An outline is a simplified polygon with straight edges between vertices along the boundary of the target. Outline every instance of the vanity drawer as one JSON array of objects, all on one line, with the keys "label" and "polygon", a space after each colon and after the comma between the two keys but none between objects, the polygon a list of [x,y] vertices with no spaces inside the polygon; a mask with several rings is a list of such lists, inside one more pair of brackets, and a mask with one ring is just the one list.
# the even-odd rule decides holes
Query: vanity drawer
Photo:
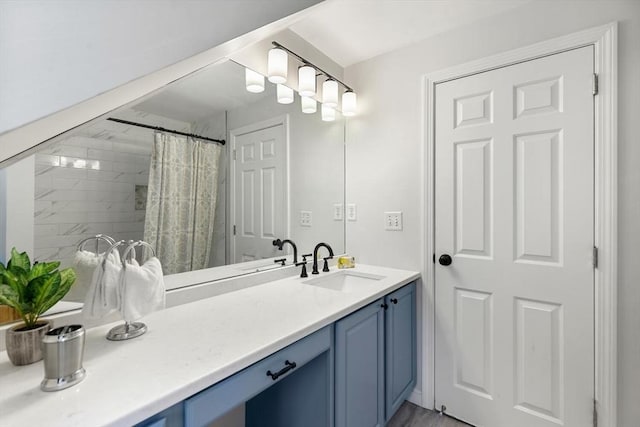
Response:
[{"label": "vanity drawer", "polygon": [[185,400],[185,425],[188,427],[205,426],[223,414],[285,378],[302,366],[324,352],[329,350],[331,346],[331,326],[328,326],[304,338],[275,353],[230,377]]}]

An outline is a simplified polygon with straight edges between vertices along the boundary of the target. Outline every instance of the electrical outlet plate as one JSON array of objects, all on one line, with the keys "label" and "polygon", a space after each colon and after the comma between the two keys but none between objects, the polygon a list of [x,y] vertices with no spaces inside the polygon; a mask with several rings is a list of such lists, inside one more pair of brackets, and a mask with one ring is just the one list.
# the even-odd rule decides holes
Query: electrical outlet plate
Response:
[{"label": "electrical outlet plate", "polygon": [[347,213],[347,220],[352,221],[356,221],[357,219],[357,205],[352,203],[346,205],[347,209],[345,210],[347,210],[346,215]]},{"label": "electrical outlet plate", "polygon": [[343,219],[343,204],[341,203],[335,203],[337,204],[333,204],[333,220],[338,221],[342,221]]},{"label": "electrical outlet plate", "polygon": [[403,229],[403,221],[402,212],[385,212],[385,230],[395,231],[399,231]]},{"label": "electrical outlet plate", "polygon": [[300,211],[300,226],[307,227],[311,227],[312,225],[312,212],[310,211]]}]

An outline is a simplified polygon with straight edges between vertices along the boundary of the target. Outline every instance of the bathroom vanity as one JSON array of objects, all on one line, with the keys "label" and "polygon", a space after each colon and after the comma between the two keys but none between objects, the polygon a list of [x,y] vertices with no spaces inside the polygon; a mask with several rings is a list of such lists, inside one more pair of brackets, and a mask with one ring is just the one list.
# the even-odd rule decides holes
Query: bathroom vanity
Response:
[{"label": "bathroom vanity", "polygon": [[85,356],[86,380],[74,387],[54,393],[41,392],[38,387],[44,373],[41,363],[20,367],[11,366],[5,353],[0,353],[0,410],[3,424],[12,425],[84,426],[89,425],[199,426],[208,424],[238,405],[246,402],[246,426],[351,425],[355,417],[382,426],[414,388],[416,378],[415,283],[419,273],[393,269],[359,265],[354,270],[336,270],[307,278],[295,275],[170,308],[144,318],[149,330],[145,335],[129,341],[113,342],[104,339],[110,324],[88,330]]}]

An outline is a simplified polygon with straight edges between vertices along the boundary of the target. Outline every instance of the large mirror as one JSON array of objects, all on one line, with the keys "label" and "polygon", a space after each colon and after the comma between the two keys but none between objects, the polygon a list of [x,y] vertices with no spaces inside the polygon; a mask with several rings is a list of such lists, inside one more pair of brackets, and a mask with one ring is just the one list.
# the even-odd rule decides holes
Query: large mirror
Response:
[{"label": "large mirror", "polygon": [[[344,200],[344,122],[340,118],[332,122],[321,121],[320,114],[302,114],[299,101],[285,105],[276,102],[275,86],[267,82],[264,93],[250,93],[245,88],[245,68],[230,60],[224,60],[177,81],[139,100],[40,144],[34,154],[15,162],[5,162],[2,176],[5,194],[12,188],[20,188],[21,196],[11,200],[11,210],[21,212],[22,224],[7,223],[5,233],[18,225],[24,236],[33,236],[33,251],[35,260],[59,260],[71,266],[80,241],[103,233],[117,240],[144,240],[156,247],[166,276],[209,267],[218,269],[210,278],[228,277],[281,266],[274,259],[286,258],[285,265],[292,265],[293,258],[292,245],[285,244],[282,250],[272,244],[275,239],[289,239],[296,243],[298,254],[310,253],[318,242],[330,243],[336,254],[345,252],[345,230],[342,211]],[[91,251],[95,244],[90,239],[83,248]]]}]

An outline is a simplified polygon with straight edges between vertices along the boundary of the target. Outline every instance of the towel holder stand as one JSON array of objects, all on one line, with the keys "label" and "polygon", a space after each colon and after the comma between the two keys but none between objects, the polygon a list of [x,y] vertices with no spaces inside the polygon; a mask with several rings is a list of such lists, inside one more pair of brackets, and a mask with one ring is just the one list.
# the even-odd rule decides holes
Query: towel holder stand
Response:
[{"label": "towel holder stand", "polygon": [[140,322],[133,322],[125,321],[125,323],[117,326],[111,329],[108,333],[106,338],[111,341],[120,341],[134,338],[139,336],[143,334],[147,331],[147,327],[144,323]]},{"label": "towel holder stand", "polygon": [[122,264],[124,269],[126,269],[126,261],[127,257],[132,253],[132,257],[130,258],[135,258],[136,254],[135,252],[135,248],[141,246],[150,250],[153,258],[155,255],[155,251],[152,245],[142,240],[136,241],[130,241],[123,253],[122,258]]},{"label": "towel holder stand", "polygon": [[[144,334],[147,330],[147,326],[141,322],[132,322],[125,320],[124,324],[112,328],[108,333],[106,339],[113,341],[120,341],[134,338]],[[110,252],[115,248],[128,243],[121,257],[122,265],[123,269],[126,269],[127,258],[130,254],[132,259],[136,256],[135,247],[142,246],[151,250],[152,256],[155,256],[155,250],[150,244],[142,240],[136,241],[127,241],[122,240],[112,245],[108,252]],[[122,298],[126,297],[123,291]]]},{"label": "towel holder stand", "polygon": [[99,256],[99,245],[101,241],[106,242],[110,247],[116,242],[113,238],[107,235],[103,234],[98,234],[81,240],[77,245],[77,251],[83,250],[86,243],[90,241],[95,241],[95,254]]}]

